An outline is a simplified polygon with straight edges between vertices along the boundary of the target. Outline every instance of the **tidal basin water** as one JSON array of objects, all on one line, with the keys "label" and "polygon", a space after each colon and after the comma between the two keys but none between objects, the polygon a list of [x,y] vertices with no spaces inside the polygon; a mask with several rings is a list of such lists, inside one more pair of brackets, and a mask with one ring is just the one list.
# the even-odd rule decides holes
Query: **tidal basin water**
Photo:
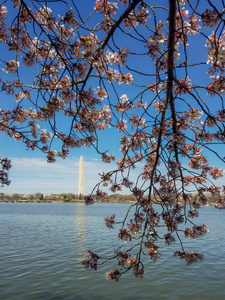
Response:
[{"label": "tidal basin water", "polygon": [[116,267],[112,262],[100,267],[98,271],[85,270],[81,264],[87,250],[91,250],[105,256],[109,256],[118,247],[117,232],[104,227],[104,217],[109,216],[116,211],[116,215],[121,217],[125,214],[128,204],[97,204],[87,207],[83,204],[23,203],[0,203],[0,300],[29,299],[76,299],[80,300],[143,299],[214,299],[219,300],[225,299],[225,211],[219,211],[212,207],[205,207],[200,210],[199,225],[202,221],[208,225],[209,233],[203,238],[197,241],[190,241],[195,251],[204,252],[205,257],[203,261],[189,267],[185,266],[184,262],[173,257],[173,249],[169,247],[161,251],[161,259],[156,262],[149,261],[145,267],[146,273],[144,279],[135,279],[132,272],[125,274],[119,282],[105,280],[105,272]]}]

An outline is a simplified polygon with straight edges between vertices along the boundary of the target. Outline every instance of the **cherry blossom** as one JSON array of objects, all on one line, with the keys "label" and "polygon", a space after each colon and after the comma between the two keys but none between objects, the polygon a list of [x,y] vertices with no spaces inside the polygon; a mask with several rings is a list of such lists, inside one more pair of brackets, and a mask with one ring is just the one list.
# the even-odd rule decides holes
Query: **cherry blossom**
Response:
[{"label": "cherry blossom", "polygon": [[8,176],[8,172],[12,166],[11,163],[11,161],[7,158],[2,158],[0,155],[0,163],[1,167],[0,174],[0,180],[1,186],[8,185],[9,185],[11,181],[9,180]]},{"label": "cherry blossom", "polygon": [[[104,218],[107,228],[118,230],[119,243],[126,243],[123,250],[118,250],[106,259],[88,250],[83,266],[96,270],[103,263],[114,261],[118,265],[105,274],[106,279],[119,280],[122,274],[131,270],[136,277],[140,278],[144,276],[143,256],[147,256],[153,260],[160,259],[160,240],[168,246],[176,241],[175,257],[179,257],[189,265],[203,259],[203,255],[195,252],[187,252],[182,241],[186,238],[199,238],[208,232],[206,225],[199,225],[196,221],[202,206],[211,204],[211,198],[216,208],[225,209],[225,188],[216,185],[216,180],[223,177],[224,151],[222,150],[225,140],[224,128],[225,114],[224,104],[225,84],[224,66],[225,32],[223,26],[224,9],[218,5],[212,6],[207,2],[203,10],[198,1],[193,4],[191,0],[165,1],[164,6],[159,6],[157,1],[97,0],[84,11],[81,2],[60,1],[60,13],[51,2],[27,4],[23,1],[5,1],[0,6],[0,41],[4,54],[0,61],[1,78],[0,85],[3,106],[0,110],[0,131],[19,143],[23,143],[28,150],[38,149],[45,154],[49,163],[68,156],[79,147],[92,147],[104,163],[109,163],[113,170],[99,174],[99,181],[90,195],[84,195],[85,205],[93,204],[106,196],[105,188],[111,193],[119,193],[125,190],[132,194],[132,203],[126,214],[121,220],[114,215]],[[3,186],[9,184],[8,173],[11,166],[9,159],[0,157],[1,169],[0,179]],[[105,143],[104,138],[109,135],[113,143]],[[206,55],[192,56],[197,51]],[[110,146],[119,144],[117,151]]]},{"label": "cherry blossom", "polygon": [[10,74],[14,74],[16,73],[18,68],[20,64],[20,63],[14,60],[10,60],[12,61],[8,61],[6,64],[6,67],[5,72],[12,73]]},{"label": "cherry blossom", "polygon": [[35,64],[34,56],[35,57],[33,54],[27,53],[25,57],[24,55],[22,58],[23,62],[23,66],[24,65],[28,67],[30,67]]},{"label": "cherry blossom", "polygon": [[85,196],[84,198],[85,202],[86,205],[90,205],[94,203],[95,201],[93,197],[89,196]]},{"label": "cherry blossom", "polygon": [[110,217],[108,217],[105,219],[105,223],[107,227],[111,229],[111,227],[112,229],[115,223],[114,219],[115,221],[115,214]]},{"label": "cherry blossom", "polygon": [[112,270],[106,273],[105,276],[107,280],[109,279],[113,280],[114,278],[117,282],[119,279],[119,278],[121,275],[120,271],[117,269],[113,269],[115,270]]},{"label": "cherry blossom", "polygon": [[202,19],[204,26],[209,26],[207,27],[213,28],[217,26],[219,24],[220,20],[220,19],[217,12],[216,13],[215,9],[211,10],[212,9],[205,9],[207,10],[203,13],[202,18]]},{"label": "cherry blossom", "polygon": [[97,268],[98,261],[99,257],[98,255],[89,250],[86,254],[86,258],[87,258],[86,260],[82,261],[82,264],[86,267],[84,268],[89,268],[90,265],[90,268],[96,270]]},{"label": "cherry blossom", "polygon": [[180,257],[180,258],[185,260],[187,265],[189,265],[195,262],[202,260],[204,257],[203,255],[195,252],[185,252],[177,251],[176,253],[175,251],[175,256]]},{"label": "cherry blossom", "polygon": [[8,12],[7,7],[3,5],[1,5],[0,8],[0,21],[4,23],[6,22],[6,16]]}]

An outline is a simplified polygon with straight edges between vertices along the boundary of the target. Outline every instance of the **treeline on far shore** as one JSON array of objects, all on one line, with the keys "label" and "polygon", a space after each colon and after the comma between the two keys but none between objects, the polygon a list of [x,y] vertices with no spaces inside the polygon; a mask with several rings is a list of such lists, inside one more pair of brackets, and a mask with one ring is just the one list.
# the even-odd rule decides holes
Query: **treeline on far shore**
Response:
[{"label": "treeline on far shore", "polygon": [[[53,194],[45,195],[41,193],[29,194],[18,194],[16,193],[12,194],[8,194],[0,193],[0,201],[3,202],[79,202],[83,201],[84,195],[73,194],[71,193]],[[99,201],[98,199],[96,202],[116,203],[129,203],[135,201],[135,197],[132,195],[122,195],[115,194],[111,195],[107,195]]]},{"label": "treeline on far shore", "polygon": [[[41,193],[29,194],[18,194],[16,193],[12,194],[8,194],[0,193],[0,202],[62,202],[67,203],[72,202],[70,203],[77,202],[84,202],[84,195],[73,194],[71,193],[51,194],[45,195]],[[96,202],[113,203],[132,203],[136,201],[136,200],[135,196],[131,195],[130,195],[111,194],[113,195],[107,195],[100,199],[97,199]],[[216,197],[212,197],[211,195],[207,195],[208,199],[208,201],[207,205],[214,205],[217,201]],[[156,204],[160,204],[159,198],[157,202],[156,200]],[[178,201],[181,205],[183,202]],[[195,196],[194,193],[193,196]]]}]

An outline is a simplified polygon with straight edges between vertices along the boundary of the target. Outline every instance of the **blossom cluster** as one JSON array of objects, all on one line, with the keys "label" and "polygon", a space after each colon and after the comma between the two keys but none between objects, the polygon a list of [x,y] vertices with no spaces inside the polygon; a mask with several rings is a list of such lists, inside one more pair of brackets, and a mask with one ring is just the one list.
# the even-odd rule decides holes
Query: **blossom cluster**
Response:
[{"label": "blossom cluster", "polygon": [[205,228],[208,227],[204,224],[201,226],[194,226],[193,229],[188,228],[186,229],[185,230],[185,237],[187,237],[196,238],[201,237],[207,233],[209,231]]},{"label": "blossom cluster", "polygon": [[105,223],[107,227],[111,229],[111,227],[112,229],[115,223],[115,214],[114,214],[110,217],[105,218]]},{"label": "blossom cluster", "polygon": [[[15,100],[20,103],[26,99],[31,100],[31,90],[36,89],[43,91],[48,91],[49,97],[43,99],[46,104],[42,107],[38,106],[31,110],[21,109],[14,120],[21,124],[26,122],[30,118],[36,121],[40,121],[53,120],[58,112],[63,111],[65,115],[74,118],[74,128],[79,133],[88,132],[91,134],[86,138],[80,138],[73,142],[71,135],[65,136],[61,140],[64,144],[61,151],[56,154],[53,152],[48,152],[48,161],[54,161],[56,156],[61,156],[65,157],[69,152],[70,147],[93,144],[93,133],[97,130],[103,130],[108,127],[111,120],[111,111],[106,104],[101,108],[95,109],[107,96],[107,92],[103,87],[99,86],[95,89],[91,89],[87,90],[78,88],[74,89],[74,84],[78,85],[81,79],[85,78],[91,65],[103,76],[105,75],[109,81],[116,81],[120,84],[131,84],[133,78],[131,73],[123,73],[116,69],[109,68],[108,65],[125,65],[130,51],[122,46],[118,51],[111,52],[108,48],[106,51],[100,51],[101,45],[100,41],[94,31],[85,35],[79,34],[75,41],[76,33],[80,26],[73,11],[66,11],[64,16],[60,16],[56,17],[50,7],[44,6],[35,11],[23,6],[19,2],[14,8],[20,8],[18,16],[18,23],[13,25],[10,30],[5,24],[8,11],[6,6],[1,6],[0,14],[1,18],[2,41],[8,43],[10,51],[22,51],[21,62],[18,55],[16,60],[13,59],[5,62],[4,72],[12,74],[20,74],[20,68],[37,66],[38,70],[38,74],[35,79],[31,88],[25,87],[22,82],[18,80],[10,83],[2,81],[2,88],[10,94],[15,94]],[[104,22],[113,22],[112,17],[116,14],[117,8],[117,4],[113,2],[100,0],[95,3],[94,8],[96,12],[100,11],[104,16]],[[34,139],[31,143],[27,143],[32,149],[37,146],[46,150],[46,146],[39,146],[40,142],[45,144],[51,139],[44,136],[45,129],[39,134],[34,125],[30,130]],[[42,35],[31,37],[26,25],[33,22],[34,18],[36,23],[43,27]],[[139,18],[141,23],[140,13],[144,18],[144,10],[139,8]],[[54,44],[49,34],[57,36]],[[6,41],[7,34],[11,34],[11,41]],[[75,102],[79,104],[69,108],[68,106]],[[15,90],[19,88],[23,89],[19,93]],[[78,114],[76,112],[80,106],[82,108]],[[61,133],[54,136],[62,137]],[[93,95],[94,91],[97,95],[97,98]],[[10,125],[5,124],[5,129]],[[69,57],[73,57],[74,63]],[[123,1],[123,5],[128,4]],[[22,133],[21,138],[25,135]],[[16,138],[20,137],[19,133]]]},{"label": "blossom cluster", "polygon": [[[186,237],[199,238],[207,232],[206,225],[199,226],[193,223],[201,206],[208,204],[210,195],[216,198],[216,208],[225,209],[225,187],[219,188],[213,182],[224,175],[224,170],[210,164],[203,149],[215,154],[224,162],[224,158],[213,147],[218,144],[223,145],[225,141],[224,125],[225,119],[224,99],[225,89],[225,32],[223,26],[224,10],[209,7],[200,15],[197,2],[194,9],[187,0],[172,1],[171,4],[176,4],[176,12],[167,19],[160,20],[172,7],[151,6],[143,1],[117,0],[119,1],[95,0],[92,13],[88,14],[89,10],[79,11],[81,1],[76,3],[59,1],[62,11],[60,15],[54,13],[54,6],[51,2],[43,4],[39,3],[29,7],[22,1],[13,1],[14,7],[10,6],[10,17],[6,0],[0,7],[0,44],[9,51],[6,56],[1,58],[0,90],[11,102],[2,104],[11,109],[0,109],[0,131],[17,141],[22,141],[28,150],[38,148],[44,152],[49,163],[55,162],[57,157],[66,158],[71,149],[83,147],[94,147],[104,163],[111,163],[116,160],[116,170],[100,174],[100,183],[95,186],[96,195],[84,196],[85,205],[93,204],[98,199],[107,195],[100,188],[107,187],[111,193],[118,193],[124,188],[128,189],[135,199],[123,220],[115,222],[115,215],[105,218],[105,223],[108,228],[113,228],[117,224],[122,224],[117,238],[131,245],[128,249],[137,250],[136,257],[128,251],[117,251],[115,256],[121,269],[116,268],[106,273],[106,279],[118,280],[123,272],[132,269],[136,277],[143,277],[144,267],[140,259],[142,255],[146,255],[154,261],[160,257],[158,240],[162,238],[167,246]],[[109,128],[117,133],[111,137],[119,137],[121,158],[116,156],[100,139]],[[203,38],[207,53],[207,60],[197,61],[199,56],[193,59],[188,48],[194,39],[198,48]],[[11,166],[9,160],[0,158],[1,167],[0,180],[2,184],[9,184],[8,171]],[[182,251],[174,254],[190,264],[202,259],[202,254]],[[83,265],[96,270],[100,257],[89,250]],[[192,75],[204,69],[209,82],[203,87],[201,78]],[[217,99],[215,107],[207,98],[207,94]],[[60,143],[58,151],[52,148]],[[159,211],[154,209],[154,204],[158,204]],[[186,230],[181,229],[185,223]],[[161,229],[165,230],[161,235]]]},{"label": "blossom cluster", "polygon": [[220,18],[218,14],[215,9],[211,10],[210,9],[206,9],[206,10],[202,15],[202,19],[204,26],[207,26],[211,28],[215,28],[219,23],[220,22]]},{"label": "blossom cluster", "polygon": [[117,269],[113,269],[115,270],[111,270],[105,274],[105,277],[108,281],[109,279],[118,281],[120,276],[121,276],[121,272]]},{"label": "blossom cluster", "polygon": [[96,254],[89,250],[86,254],[86,258],[87,258],[86,260],[82,261],[82,264],[86,267],[84,268],[89,268],[89,267],[94,270],[97,270],[98,260],[100,257]]},{"label": "blossom cluster", "polygon": [[[120,267],[120,273],[121,275],[124,269],[126,270],[124,271],[131,269],[133,270],[135,277],[137,277],[142,278],[144,274],[144,269],[142,264],[139,259],[136,258],[131,256],[132,255],[127,253],[129,252],[124,251],[126,252],[118,251],[119,250],[115,251],[117,257],[118,263],[118,264]],[[110,275],[112,271],[109,272],[105,275],[111,279],[117,279],[108,275]]]},{"label": "blossom cluster", "polygon": [[2,158],[0,155],[0,164],[1,168],[0,173],[0,182],[1,186],[8,185],[10,184],[10,181],[8,177],[8,172],[11,167],[12,167],[11,162],[8,158]]},{"label": "blossom cluster", "polygon": [[177,251],[174,253],[175,257],[180,257],[180,258],[185,260],[187,265],[193,264],[194,263],[203,259],[204,257],[203,255],[195,252],[185,252]]},{"label": "blossom cluster", "polygon": [[137,12],[132,11],[129,15],[124,21],[124,24],[125,28],[134,28],[139,24],[145,25],[150,16],[150,14],[146,6],[144,5],[139,6],[139,7]]},{"label": "blossom cluster", "polygon": [[92,205],[95,201],[93,197],[89,195],[90,196],[85,196],[84,199],[86,205]]}]

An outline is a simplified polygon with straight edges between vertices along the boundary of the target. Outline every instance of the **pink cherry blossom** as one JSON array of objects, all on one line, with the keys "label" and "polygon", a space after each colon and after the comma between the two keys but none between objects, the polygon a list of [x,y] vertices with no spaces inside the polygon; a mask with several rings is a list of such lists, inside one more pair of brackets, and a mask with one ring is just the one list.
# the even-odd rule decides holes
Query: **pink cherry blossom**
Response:
[{"label": "pink cherry blossom", "polygon": [[20,64],[18,61],[12,60],[10,62],[9,60],[6,64],[6,68],[5,71],[9,73],[14,74],[16,73]]},{"label": "pink cherry blossom", "polygon": [[[83,265],[94,270],[100,265],[110,260],[116,261],[118,267],[106,273],[106,279],[119,280],[122,274],[130,270],[139,278],[144,277],[144,263],[141,259],[145,255],[153,260],[160,259],[160,247],[176,242],[181,244],[181,251],[176,251],[175,256],[180,257],[189,265],[202,259],[203,255],[185,250],[186,243],[182,243],[185,238],[199,238],[208,232],[206,225],[198,225],[197,218],[201,207],[209,204],[212,196],[216,208],[225,209],[225,187],[216,186],[216,180],[224,176],[223,165],[225,160],[222,148],[225,141],[224,127],[225,115],[224,103],[225,85],[225,32],[223,26],[224,9],[215,4],[213,8],[208,2],[203,11],[197,0],[194,6],[186,0],[172,1],[155,6],[148,2],[120,0],[116,1],[97,0],[86,10],[83,2],[60,1],[60,13],[50,0],[43,5],[37,1],[32,7],[22,1],[5,1],[0,6],[0,42],[2,47],[0,88],[3,100],[0,112],[0,131],[31,150],[38,149],[44,153],[50,163],[67,156],[77,148],[92,147],[104,162],[113,168],[105,173],[100,170],[99,179],[91,194],[83,196],[86,206],[102,200],[106,195],[105,188],[111,193],[130,193],[130,206],[125,216],[115,218],[115,214],[105,218],[107,228],[115,228],[119,230],[120,243],[126,242],[123,249],[118,249],[107,258],[101,257],[91,251],[87,252]],[[8,171],[11,166],[9,160],[0,157],[0,180],[2,185],[9,184]],[[221,164],[212,166],[213,154]],[[104,143],[107,134],[110,142]],[[197,50],[200,55],[192,56]]]}]

